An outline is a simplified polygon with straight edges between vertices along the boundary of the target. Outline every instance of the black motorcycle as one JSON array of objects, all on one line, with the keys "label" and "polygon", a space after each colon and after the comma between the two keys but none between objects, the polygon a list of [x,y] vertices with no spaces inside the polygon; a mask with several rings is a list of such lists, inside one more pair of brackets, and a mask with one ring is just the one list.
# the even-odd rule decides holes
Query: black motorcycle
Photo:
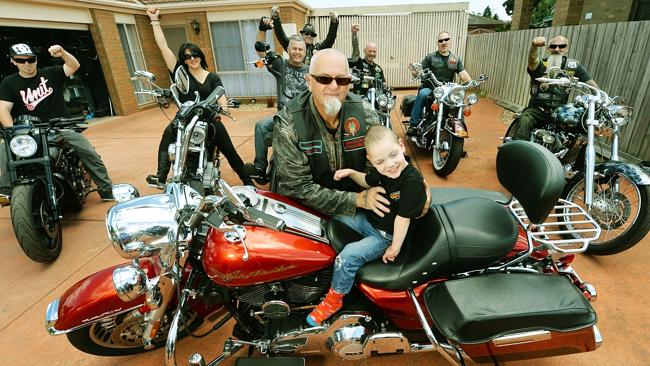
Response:
[{"label": "black motorcycle", "polygon": [[[172,176],[171,181],[186,183],[202,195],[210,194],[214,180],[219,178],[219,149],[211,149],[209,141],[213,139],[215,131],[211,126],[211,121],[217,121],[224,115],[232,118],[222,107],[215,103],[225,92],[224,87],[218,87],[202,102],[197,92],[194,99],[181,103],[178,98],[180,92],[184,94],[188,93],[189,77],[184,68],[178,68],[174,76],[175,82],[168,89],[162,88],[154,83],[156,79],[154,75],[145,71],[136,71],[136,76],[145,78],[156,89],[152,90],[139,90],[135,93],[153,95],[162,110],[168,108],[172,100],[180,109],[172,121],[177,140],[168,146],[168,157],[172,163]],[[230,98],[227,107],[238,108],[240,104],[238,100]],[[161,184],[157,188],[165,187]]]},{"label": "black motorcycle", "polygon": [[17,118],[14,126],[3,130],[3,136],[8,158],[8,167],[12,190],[10,202],[11,219],[15,235],[22,249],[29,258],[40,263],[52,262],[57,259],[61,251],[63,239],[61,226],[62,214],[80,212],[87,196],[92,190],[90,176],[86,171],[80,160],[71,147],[55,135],[60,130],[66,129],[81,132],[88,126],[79,122],[85,121],[83,116],[72,118],[57,118],[42,123],[37,117],[21,116]]},{"label": "black motorcycle", "polygon": [[[381,124],[387,128],[391,128],[390,112],[394,109],[396,104],[395,100],[397,96],[392,93],[393,89],[380,79],[380,74],[373,75],[369,75],[362,70],[351,68],[354,86],[354,92],[366,98],[372,107],[372,109],[376,111],[380,118]],[[367,93],[363,92],[367,89]]]}]

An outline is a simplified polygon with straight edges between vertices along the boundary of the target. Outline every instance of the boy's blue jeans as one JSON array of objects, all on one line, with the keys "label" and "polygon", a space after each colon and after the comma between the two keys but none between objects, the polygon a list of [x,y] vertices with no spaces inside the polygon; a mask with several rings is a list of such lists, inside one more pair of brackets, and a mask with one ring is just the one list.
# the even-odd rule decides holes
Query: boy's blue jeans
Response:
[{"label": "boy's blue jeans", "polygon": [[365,213],[357,213],[353,216],[346,216],[340,215],[333,218],[342,222],[363,236],[365,237],[361,240],[347,244],[335,259],[334,270],[332,280],[332,287],[337,293],[344,294],[349,293],[354,283],[356,273],[361,266],[382,256],[392,241],[392,235],[374,228],[368,221]]}]

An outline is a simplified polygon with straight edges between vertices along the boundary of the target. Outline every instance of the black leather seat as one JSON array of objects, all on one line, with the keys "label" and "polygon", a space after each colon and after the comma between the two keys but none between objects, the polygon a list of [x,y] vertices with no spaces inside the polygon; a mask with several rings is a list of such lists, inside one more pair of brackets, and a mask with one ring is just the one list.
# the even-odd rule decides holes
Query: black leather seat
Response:
[{"label": "black leather seat", "polygon": [[[415,286],[433,278],[485,268],[508,253],[512,249],[517,237],[517,226],[508,210],[502,205],[486,198],[465,198],[447,203],[432,205],[426,216],[413,222],[401,251],[395,261],[387,264],[383,263],[380,258],[363,266],[357,273],[357,281],[376,287],[391,290],[404,290]],[[361,239],[360,235],[339,221],[332,218],[326,226],[327,234],[334,249],[339,253],[346,244]]]},{"label": "black leather seat", "polygon": [[597,315],[583,294],[565,276],[530,274],[498,274],[473,277],[447,281],[429,286],[424,295],[427,309],[437,327],[446,338],[465,344],[483,343],[504,335],[537,330],[570,331],[585,328],[596,323]]}]

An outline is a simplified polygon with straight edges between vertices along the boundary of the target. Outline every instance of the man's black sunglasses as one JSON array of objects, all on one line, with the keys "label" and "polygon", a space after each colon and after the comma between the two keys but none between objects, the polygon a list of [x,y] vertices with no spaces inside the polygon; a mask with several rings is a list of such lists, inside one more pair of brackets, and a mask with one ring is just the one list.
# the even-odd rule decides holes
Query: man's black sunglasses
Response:
[{"label": "man's black sunglasses", "polygon": [[550,49],[554,49],[558,48],[561,49],[565,49],[567,46],[567,44],[552,44],[548,46]]},{"label": "man's black sunglasses", "polygon": [[184,58],[185,60],[189,60],[193,57],[195,58],[199,58],[201,57],[200,54],[196,53],[192,53],[190,54],[184,54]]},{"label": "man's black sunglasses", "polygon": [[317,36],[316,33],[301,32],[301,35],[306,36],[316,37]]},{"label": "man's black sunglasses", "polygon": [[333,80],[336,80],[337,85],[341,86],[345,86],[350,84],[352,79],[349,77],[339,77],[323,76],[319,76],[311,74],[309,75],[314,78],[318,83],[325,85],[330,85]]},{"label": "man's black sunglasses", "polygon": [[448,42],[450,39],[451,38],[445,38],[441,39],[438,39],[438,43]]},{"label": "man's black sunglasses", "polygon": [[26,63],[33,63],[37,61],[37,58],[35,57],[28,57],[30,58],[21,59],[13,58],[13,60],[17,63],[23,64]]}]

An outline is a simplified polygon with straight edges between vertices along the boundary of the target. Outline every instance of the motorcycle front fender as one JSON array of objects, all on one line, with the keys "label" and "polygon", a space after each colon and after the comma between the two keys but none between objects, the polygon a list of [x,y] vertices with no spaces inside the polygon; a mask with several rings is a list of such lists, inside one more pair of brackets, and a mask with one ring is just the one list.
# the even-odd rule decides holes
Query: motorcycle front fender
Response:
[{"label": "motorcycle front fender", "polygon": [[[130,302],[124,302],[118,296],[114,287],[112,276],[114,269],[125,264],[118,264],[95,273],[78,282],[69,289],[59,298],[52,301],[48,306],[46,312],[46,328],[50,334],[63,334],[110,316],[140,307],[145,303],[145,294]],[[156,275],[153,263],[150,259],[140,260],[140,266],[150,279]]]},{"label": "motorcycle front fender", "polygon": [[446,126],[445,129],[446,129],[453,135],[460,138],[468,138],[469,136],[468,130],[464,120],[462,119],[454,119],[454,126]]},{"label": "motorcycle front fender", "polygon": [[595,172],[599,172],[608,175],[614,173],[620,173],[628,177],[634,181],[634,183],[640,186],[650,185],[650,176],[642,168],[638,166],[633,164],[616,161],[609,161],[600,163],[595,166]]}]

